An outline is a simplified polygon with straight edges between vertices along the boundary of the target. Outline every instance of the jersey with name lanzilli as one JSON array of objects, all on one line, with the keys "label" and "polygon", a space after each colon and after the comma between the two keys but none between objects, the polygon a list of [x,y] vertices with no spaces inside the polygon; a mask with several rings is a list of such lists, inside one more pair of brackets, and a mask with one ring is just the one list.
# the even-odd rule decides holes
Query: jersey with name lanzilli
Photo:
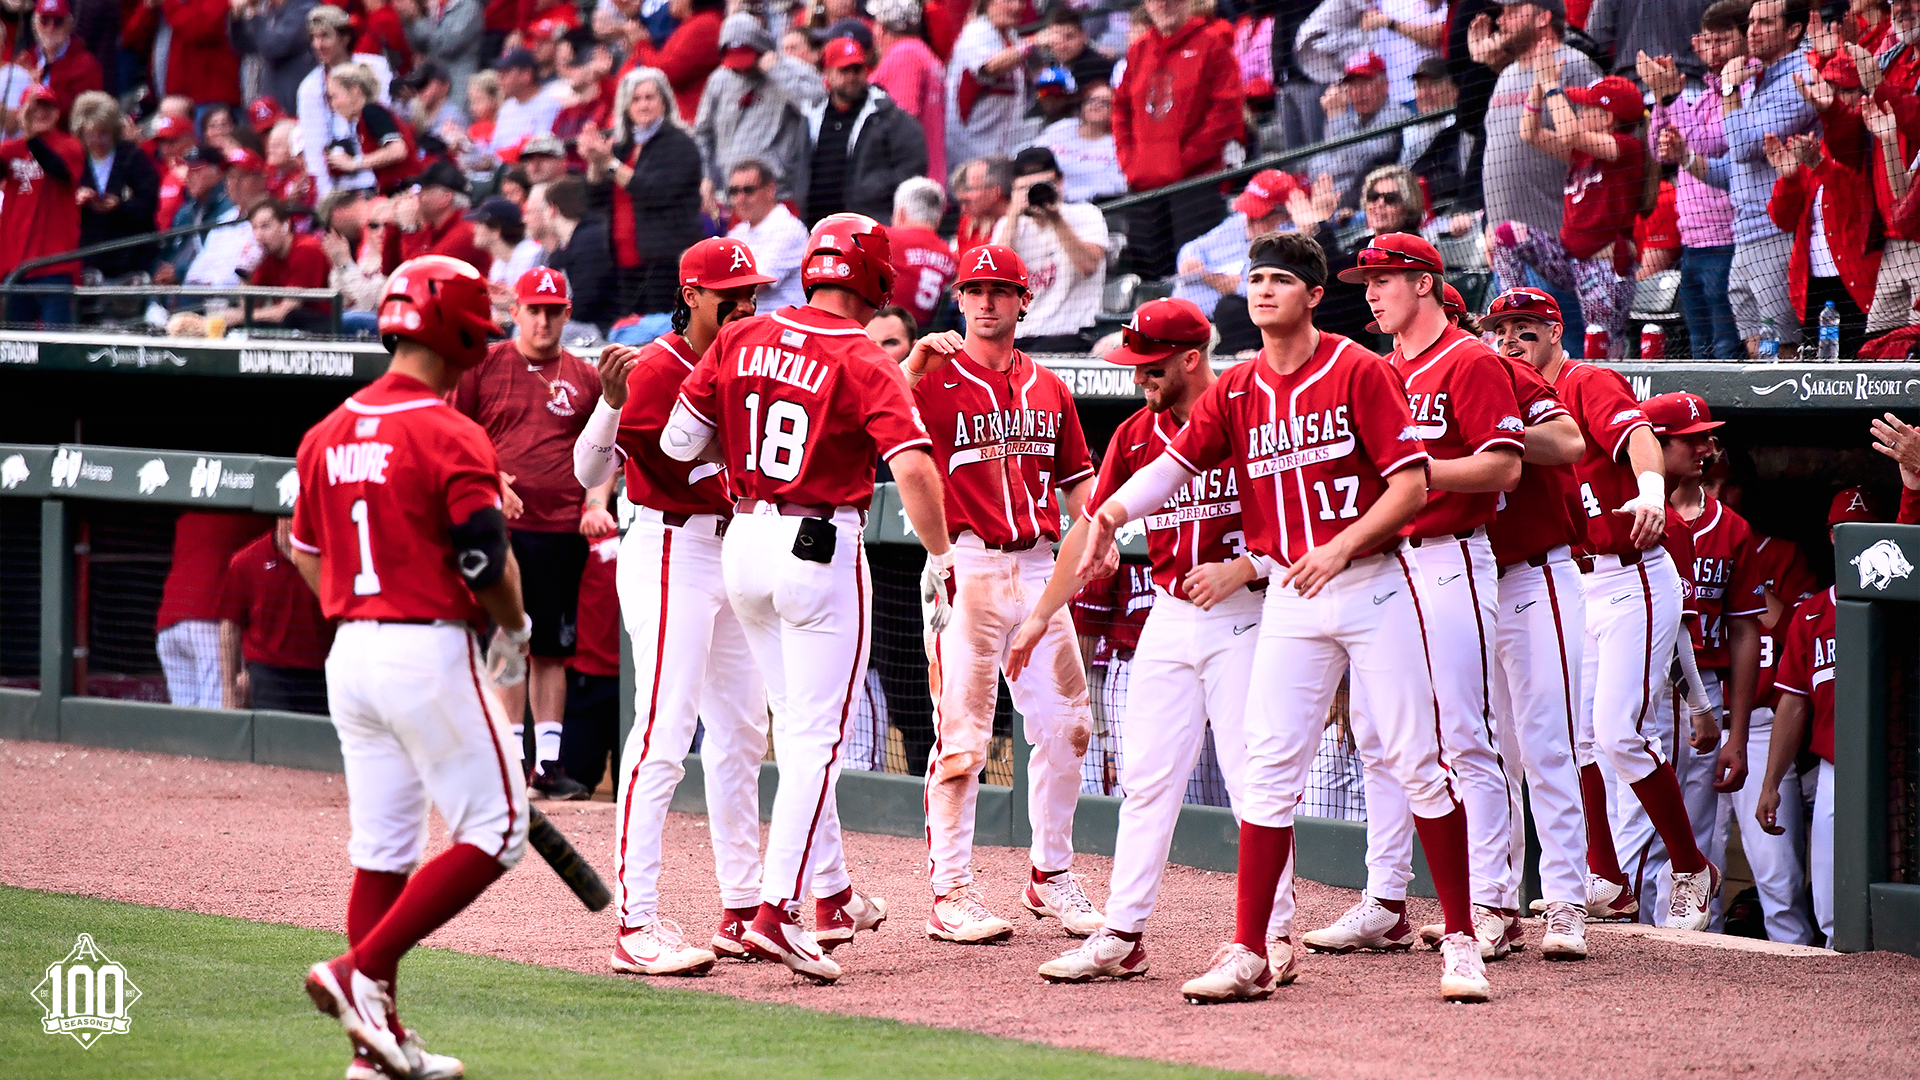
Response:
[{"label": "jersey with name lanzilli", "polygon": [[[1241,518],[1242,469],[1235,463],[1207,469],[1175,493],[1162,508],[1144,517],[1153,581],[1175,598],[1188,599],[1184,584],[1185,575],[1198,564],[1230,561],[1247,551]],[[1159,457],[1181,429],[1169,413],[1142,408],[1122,423],[1111,439],[1093,494],[1086,502],[1083,516],[1090,516],[1133,475]]]},{"label": "jersey with name lanzilli", "polygon": [[985,543],[1004,544],[1039,538],[1056,541],[1061,533],[1058,491],[1093,475],[1094,468],[1071,392],[1059,376],[1015,349],[1008,371],[993,371],[961,351],[946,365],[924,376],[914,388],[914,399],[934,444],[934,454],[945,484],[945,509],[949,532],[971,531]]},{"label": "jersey with name lanzilli", "polygon": [[628,397],[620,412],[616,446],[625,460],[626,498],[632,503],[665,513],[692,514],[732,514],[725,465],[704,461],[682,462],[669,457],[661,448],[660,439],[683,381],[697,364],[691,347],[678,333],[669,333],[644,346],[627,378]]},{"label": "jersey with name lanzilli", "polygon": [[[1417,357],[1405,358],[1397,346],[1388,359],[1404,379],[1409,409],[1420,438],[1433,458],[1447,461],[1504,448],[1519,453],[1524,451],[1524,425],[1505,364],[1478,338],[1451,325]],[[1496,514],[1498,492],[1470,493],[1430,490],[1427,503],[1415,517],[1412,535],[1423,538],[1447,536],[1489,524]]]},{"label": "jersey with name lanzilli", "polygon": [[904,374],[867,338],[864,327],[850,319],[809,306],[788,308],[727,325],[681,386],[679,401],[699,420],[715,431],[736,497],[813,506],[850,506],[864,511],[872,500],[876,456],[886,460],[908,449],[926,449],[931,444],[908,395]]},{"label": "jersey with name lanzilli", "polygon": [[[1288,566],[1327,542],[1368,511],[1387,489],[1387,477],[1404,468],[1423,467],[1430,458],[1412,421],[1401,379],[1381,357],[1344,337],[1322,331],[1312,357],[1292,374],[1277,374],[1264,357],[1233,367],[1197,402],[1185,427],[1166,452],[1196,475],[1223,464],[1238,463],[1243,468],[1242,521],[1248,549]],[[1355,559],[1392,550],[1411,530],[1411,522],[1370,550],[1354,552]]]},{"label": "jersey with name lanzilli", "polygon": [[299,484],[292,524],[293,546],[321,558],[320,604],[327,618],[338,620],[458,620],[480,625],[486,618],[457,568],[449,530],[482,509],[501,506],[499,466],[486,432],[418,380],[390,372],[355,394],[307,432],[296,456]]}]

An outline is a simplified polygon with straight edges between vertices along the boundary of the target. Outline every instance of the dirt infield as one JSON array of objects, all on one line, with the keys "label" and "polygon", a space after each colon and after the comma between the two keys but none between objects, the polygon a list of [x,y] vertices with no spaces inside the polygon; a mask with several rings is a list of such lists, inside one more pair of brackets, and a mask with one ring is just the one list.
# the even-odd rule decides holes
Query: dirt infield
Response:
[{"label": "dirt infield", "polygon": [[[849,834],[848,860],[858,888],[889,899],[896,915],[881,932],[837,953],[848,974],[833,988],[797,984],[782,968],[724,963],[705,979],[661,982],[692,989],[1129,1055],[1314,1078],[1651,1076],[1714,1074],[1895,1077],[1920,1075],[1920,960],[1891,954],[1782,956],[1609,932],[1591,934],[1594,956],[1583,964],[1545,964],[1533,949],[1490,967],[1496,1000],[1483,1007],[1445,1006],[1437,999],[1438,958],[1426,952],[1390,957],[1309,957],[1300,981],[1266,1004],[1194,1008],[1178,999],[1178,982],[1201,968],[1231,927],[1232,876],[1173,868],[1148,937],[1153,973],[1130,983],[1055,988],[1037,980],[1033,967],[1070,944],[1055,924],[1022,919],[1008,946],[970,948],[929,942],[920,931],[925,891],[922,844],[907,839]],[[347,884],[345,790],[339,775],[21,741],[0,744],[0,880],[7,884],[334,930],[342,925]],[[611,913],[588,914],[531,851],[527,861],[428,944],[509,959],[592,972],[603,971],[614,925]],[[669,820],[662,908],[697,940],[711,932],[716,903],[704,818],[676,814]],[[548,804],[553,820],[606,873],[613,833],[610,804]],[[1025,852],[980,847],[976,870],[988,901],[1011,918]],[[1354,898],[1348,891],[1302,882],[1298,902],[1303,929],[1330,920]],[[1108,860],[1081,861],[1096,903],[1104,899]],[[1415,902],[1416,916],[1438,916],[1432,905]]]}]

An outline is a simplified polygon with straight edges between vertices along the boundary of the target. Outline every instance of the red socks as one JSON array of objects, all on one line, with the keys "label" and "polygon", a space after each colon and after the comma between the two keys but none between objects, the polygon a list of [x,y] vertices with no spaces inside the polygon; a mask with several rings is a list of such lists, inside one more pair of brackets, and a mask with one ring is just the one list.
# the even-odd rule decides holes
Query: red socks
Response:
[{"label": "red socks", "polygon": [[1667,849],[1673,870],[1678,873],[1694,873],[1706,868],[1707,860],[1698,848],[1677,778],[1670,764],[1663,762],[1655,771],[1631,786]]},{"label": "red socks", "polygon": [[1374,897],[1375,902],[1387,911],[1397,914],[1404,914],[1406,903],[1404,899],[1396,900],[1390,900]]},{"label": "red socks", "polygon": [[1464,809],[1457,801],[1449,814],[1434,819],[1415,815],[1414,821],[1442,909],[1447,933],[1474,933],[1469,883],[1466,820]]},{"label": "red socks", "polygon": [[405,952],[460,912],[505,872],[497,860],[470,844],[458,844],[430,861],[412,876],[384,916],[352,948],[355,966],[370,978],[391,982],[395,977],[398,961]]},{"label": "red socks", "polygon": [[407,882],[407,875],[356,868],[346,911],[346,932],[350,947],[357,946],[383,918],[400,895]]},{"label": "red socks", "polygon": [[1042,871],[1035,867],[1030,867],[1030,881],[1036,884],[1045,883],[1060,875],[1069,872],[1064,870],[1060,871]]},{"label": "red socks", "polygon": [[1259,955],[1266,956],[1266,934],[1279,881],[1292,856],[1294,839],[1292,827],[1267,827],[1243,822],[1240,833],[1237,884],[1235,941]]},{"label": "red socks", "polygon": [[1611,831],[1611,823],[1604,777],[1597,763],[1580,767],[1579,775],[1588,846],[1588,862],[1590,872],[1613,883],[1624,885],[1628,880],[1620,866]]}]

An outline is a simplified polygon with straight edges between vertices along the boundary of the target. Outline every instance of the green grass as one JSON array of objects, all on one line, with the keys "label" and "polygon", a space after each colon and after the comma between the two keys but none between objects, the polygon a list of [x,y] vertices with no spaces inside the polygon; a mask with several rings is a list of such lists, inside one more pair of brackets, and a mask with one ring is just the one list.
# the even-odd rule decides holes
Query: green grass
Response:
[{"label": "green grass", "polygon": [[[0,1072],[10,1078],[339,1078],[346,1062],[348,1044],[335,1022],[316,1013],[300,986],[304,967],[345,948],[341,935],[0,886]],[[714,994],[655,989],[640,982],[524,965],[433,949],[417,949],[405,961],[402,974],[409,1023],[427,1033],[432,1048],[459,1054],[476,1080],[514,1077],[863,1078],[958,1080],[971,1077],[1066,1078],[1225,1078],[1228,1073],[1078,1052],[966,1033],[742,1001]],[[141,991],[128,1034],[104,1036],[85,1050],[70,1036],[41,1033],[42,1009],[30,995],[50,964],[66,956],[81,932],[89,933]]]}]

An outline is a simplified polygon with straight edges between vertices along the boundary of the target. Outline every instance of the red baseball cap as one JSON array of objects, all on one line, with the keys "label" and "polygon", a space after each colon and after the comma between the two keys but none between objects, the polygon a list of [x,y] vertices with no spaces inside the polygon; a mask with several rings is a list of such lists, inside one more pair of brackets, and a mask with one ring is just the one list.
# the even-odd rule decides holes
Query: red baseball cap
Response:
[{"label": "red baseball cap", "polygon": [[36,14],[56,16],[63,19],[71,17],[72,13],[68,0],[38,0],[34,8]]},{"label": "red baseball cap", "polygon": [[247,112],[257,133],[263,134],[269,130],[280,120],[286,118],[287,114],[273,98],[262,96],[255,99],[247,105]]},{"label": "red baseball cap", "polygon": [[270,168],[262,156],[244,147],[237,147],[227,152],[226,157],[229,169],[265,176]]},{"label": "red baseball cap", "polygon": [[680,285],[712,289],[723,289],[772,283],[775,279],[759,271],[751,249],[740,240],[727,237],[714,237],[701,240],[686,250],[680,262]]},{"label": "red baseball cap", "polygon": [[1103,357],[1107,362],[1124,366],[1139,366],[1160,362],[1185,350],[1205,347],[1211,339],[1211,324],[1199,307],[1189,300],[1177,298],[1161,298],[1142,304],[1122,330],[1122,346]]},{"label": "red baseball cap", "polygon": [[1844,52],[1837,52],[1819,70],[1819,77],[1836,88],[1854,90],[1864,89],[1862,81],[1851,56]]},{"label": "red baseball cap", "polygon": [[737,45],[724,50],[721,55],[721,65],[733,71],[745,71],[755,66],[762,51],[749,45]]},{"label": "red baseball cap", "polygon": [[1674,392],[1655,396],[1642,402],[1642,406],[1657,435],[1679,435],[1703,433],[1722,426],[1724,422],[1713,420],[1707,402],[1698,395],[1686,392]]},{"label": "red baseball cap", "polygon": [[524,40],[529,44],[544,42],[556,39],[565,33],[569,27],[563,20],[552,18],[542,18],[532,23],[523,34]]},{"label": "red baseball cap", "polygon": [[516,283],[515,298],[518,303],[528,305],[571,305],[570,287],[564,272],[547,267],[537,267],[524,273]]},{"label": "red baseball cap", "polygon": [[1375,236],[1368,246],[1358,253],[1356,265],[1340,272],[1337,278],[1346,283],[1364,284],[1366,273],[1381,270],[1411,270],[1443,274],[1445,269],[1442,258],[1434,245],[1418,235],[1409,233],[1389,233]]},{"label": "red baseball cap", "polygon": [[194,134],[191,124],[177,117],[169,115],[162,115],[154,122],[151,138],[156,141],[178,138],[190,138]]},{"label": "red baseball cap", "polygon": [[1488,313],[1480,318],[1481,326],[1492,331],[1502,322],[1511,317],[1530,316],[1552,325],[1564,325],[1564,319],[1556,301],[1544,291],[1530,287],[1518,287],[1501,294],[1490,305]]},{"label": "red baseball cap", "polygon": [[1849,487],[1838,492],[1831,502],[1828,517],[1829,527],[1845,522],[1862,522],[1877,523],[1883,520],[1874,507],[1871,498],[1865,489],[1860,487]]},{"label": "red baseball cap", "polygon": [[1343,81],[1350,79],[1384,77],[1388,70],[1385,61],[1373,51],[1363,51],[1350,55],[1345,63]]},{"label": "red baseball cap", "polygon": [[1617,121],[1636,122],[1644,116],[1645,108],[1642,93],[1630,80],[1620,76],[1606,76],[1583,88],[1572,88],[1565,91],[1566,98],[1574,105],[1605,108]]},{"label": "red baseball cap", "polygon": [[1299,186],[1298,181],[1291,175],[1279,170],[1264,170],[1252,177],[1243,191],[1232,202],[1231,209],[1252,219],[1265,218],[1284,205]]},{"label": "red baseball cap", "polygon": [[997,281],[1013,284],[1024,292],[1030,291],[1030,282],[1028,270],[1020,256],[1008,247],[992,244],[984,244],[969,248],[960,257],[965,266],[953,284],[955,289],[975,281]]},{"label": "red baseball cap", "polygon": [[37,102],[43,102],[58,106],[58,98],[54,91],[46,84],[34,83],[25,88],[21,101],[21,108],[24,109],[27,105]]},{"label": "red baseball cap", "polygon": [[1466,314],[1466,308],[1463,297],[1453,285],[1443,283],[1442,294],[1444,312],[1449,315],[1463,318]]},{"label": "red baseball cap", "polygon": [[835,70],[854,65],[864,66],[867,60],[865,51],[858,42],[849,37],[839,37],[828,43],[823,53],[822,70]]}]

